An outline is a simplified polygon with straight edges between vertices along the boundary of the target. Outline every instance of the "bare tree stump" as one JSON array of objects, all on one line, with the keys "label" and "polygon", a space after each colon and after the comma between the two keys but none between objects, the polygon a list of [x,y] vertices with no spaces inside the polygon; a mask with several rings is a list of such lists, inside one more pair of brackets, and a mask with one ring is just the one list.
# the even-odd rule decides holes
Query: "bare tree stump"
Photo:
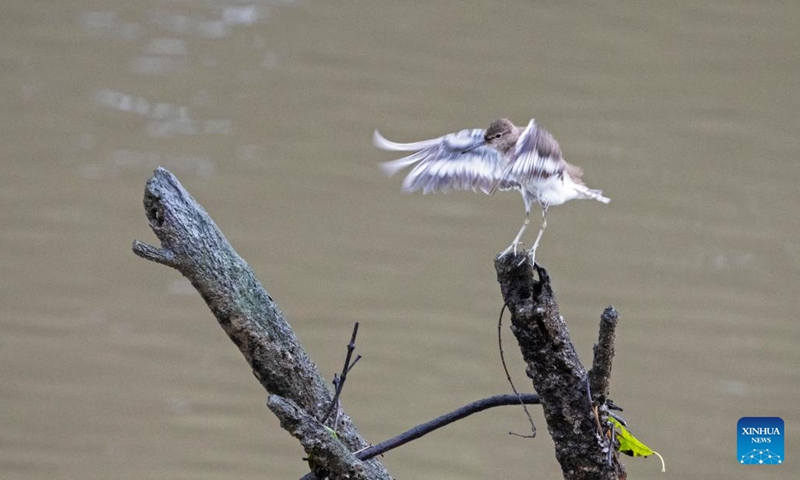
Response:
[{"label": "bare tree stump", "polygon": [[[546,271],[537,265],[532,269],[526,254],[499,256],[495,261],[497,276],[505,302],[511,313],[512,329],[527,365],[526,371],[540,397],[549,432],[555,444],[556,456],[566,480],[611,479],[625,478],[624,468],[619,462],[614,449],[614,438],[606,428],[605,405],[613,355],[613,328],[600,337],[602,346],[595,347],[595,367],[592,375],[587,374],[579,359],[568,333],[567,327],[561,315]],[[590,388],[599,388],[604,391],[590,395]],[[601,404],[594,403],[592,397],[603,400]],[[540,280],[534,280],[534,268]],[[616,316],[614,311],[613,319],[615,326]]]}]

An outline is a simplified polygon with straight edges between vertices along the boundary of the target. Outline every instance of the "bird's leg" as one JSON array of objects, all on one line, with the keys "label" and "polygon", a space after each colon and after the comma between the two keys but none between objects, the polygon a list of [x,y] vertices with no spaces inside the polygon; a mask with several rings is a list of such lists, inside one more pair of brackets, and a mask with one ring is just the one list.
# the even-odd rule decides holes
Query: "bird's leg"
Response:
[{"label": "bird's leg", "polygon": [[520,242],[521,237],[527,228],[530,222],[529,214],[530,212],[526,205],[526,217],[524,222],[521,228],[513,241],[509,247],[502,252],[499,256],[503,256],[513,250],[515,256],[517,252],[517,246]]},{"label": "bird's leg", "polygon": [[531,265],[535,265],[535,255],[544,231],[547,225],[547,218],[546,216],[548,207],[546,205],[542,205],[542,211],[543,221],[540,229],[534,244],[528,253],[529,253]]}]

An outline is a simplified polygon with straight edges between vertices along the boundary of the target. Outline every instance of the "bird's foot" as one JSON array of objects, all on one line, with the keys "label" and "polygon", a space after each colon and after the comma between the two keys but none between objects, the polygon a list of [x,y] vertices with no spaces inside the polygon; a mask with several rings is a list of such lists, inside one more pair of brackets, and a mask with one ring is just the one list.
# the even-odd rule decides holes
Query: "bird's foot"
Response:
[{"label": "bird's foot", "polygon": [[527,253],[530,260],[531,267],[535,266],[536,251],[536,247],[534,247],[527,251]]}]

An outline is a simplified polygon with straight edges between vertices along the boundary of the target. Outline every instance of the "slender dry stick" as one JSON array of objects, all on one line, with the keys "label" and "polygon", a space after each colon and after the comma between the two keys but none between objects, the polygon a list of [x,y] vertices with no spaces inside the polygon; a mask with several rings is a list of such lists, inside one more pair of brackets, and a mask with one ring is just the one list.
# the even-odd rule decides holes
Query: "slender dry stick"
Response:
[{"label": "slender dry stick", "polygon": [[[505,359],[504,351],[502,343],[502,324],[503,314],[508,305],[504,303],[499,316],[497,331],[498,335],[498,347],[502,365],[508,382],[512,389],[515,395],[519,398],[520,394],[516,388],[509,371]],[[524,438],[534,438],[536,435],[536,427],[527,407],[521,399],[520,403],[526,415],[531,427],[532,435],[523,435],[512,432],[507,432],[511,435],[518,436]]]},{"label": "slender dry stick", "polygon": [[355,342],[359,327],[359,322],[355,322],[350,341],[347,346],[347,351],[343,368],[341,373],[335,380],[336,388],[333,400],[327,410],[321,421],[324,425],[333,410],[338,408],[339,399],[347,377],[347,374],[360,359],[359,355],[352,364],[350,362],[352,354],[355,349]]},{"label": "slender dry stick", "polygon": [[[471,415],[487,409],[502,406],[511,406],[518,405],[522,402],[527,405],[539,404],[539,396],[534,394],[524,394],[518,395],[504,394],[478,400],[415,427],[392,438],[362,450],[355,453],[355,457],[361,460],[368,460],[426,435],[434,431]],[[312,474],[305,475],[301,480],[314,480]]]}]

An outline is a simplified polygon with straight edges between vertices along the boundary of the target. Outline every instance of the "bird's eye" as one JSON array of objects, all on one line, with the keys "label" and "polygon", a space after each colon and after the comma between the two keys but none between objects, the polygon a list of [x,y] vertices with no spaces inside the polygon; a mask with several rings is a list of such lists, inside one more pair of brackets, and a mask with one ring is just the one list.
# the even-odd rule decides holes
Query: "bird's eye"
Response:
[{"label": "bird's eye", "polygon": [[502,137],[502,134],[500,133],[496,133],[498,134],[495,134],[494,138],[498,139]]}]

